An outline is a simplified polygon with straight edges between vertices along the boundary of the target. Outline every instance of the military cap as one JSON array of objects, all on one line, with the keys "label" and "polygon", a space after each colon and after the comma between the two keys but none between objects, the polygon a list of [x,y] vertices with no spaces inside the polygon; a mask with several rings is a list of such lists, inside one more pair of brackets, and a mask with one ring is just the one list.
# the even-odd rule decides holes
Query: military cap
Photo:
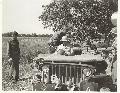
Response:
[{"label": "military cap", "polygon": [[18,34],[15,30],[13,33],[13,36],[18,36]]}]

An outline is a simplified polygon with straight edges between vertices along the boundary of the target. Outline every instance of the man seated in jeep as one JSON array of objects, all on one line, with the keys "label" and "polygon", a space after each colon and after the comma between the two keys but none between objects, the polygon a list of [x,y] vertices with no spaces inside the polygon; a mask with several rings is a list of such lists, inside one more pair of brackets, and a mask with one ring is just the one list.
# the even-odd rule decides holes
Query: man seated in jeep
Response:
[{"label": "man seated in jeep", "polygon": [[65,55],[68,56],[73,55],[73,51],[72,46],[70,43],[70,42],[67,37],[68,36],[63,36],[61,40],[62,44],[58,46],[55,52],[55,54]]}]

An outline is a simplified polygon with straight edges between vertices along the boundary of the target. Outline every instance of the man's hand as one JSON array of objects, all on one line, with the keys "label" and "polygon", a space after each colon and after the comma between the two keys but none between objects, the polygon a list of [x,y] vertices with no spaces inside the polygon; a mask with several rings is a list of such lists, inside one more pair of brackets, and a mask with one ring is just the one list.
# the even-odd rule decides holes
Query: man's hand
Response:
[{"label": "man's hand", "polygon": [[8,61],[8,62],[11,66],[12,62],[12,58],[9,58]]}]

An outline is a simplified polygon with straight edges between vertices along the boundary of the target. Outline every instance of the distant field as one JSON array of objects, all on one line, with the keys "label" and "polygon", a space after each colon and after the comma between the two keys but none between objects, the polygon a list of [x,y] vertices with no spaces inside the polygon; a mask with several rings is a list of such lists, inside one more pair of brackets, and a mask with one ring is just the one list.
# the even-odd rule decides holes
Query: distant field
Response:
[{"label": "distant field", "polygon": [[[21,53],[23,53],[23,51],[26,52],[31,51],[31,52],[35,50],[38,50],[45,53],[48,51],[45,49],[48,49],[48,47],[47,43],[49,39],[48,37],[20,37],[18,38],[20,45]],[[11,40],[13,38],[9,37],[3,37],[2,40],[2,50],[3,56],[6,55],[7,51],[7,42]]]},{"label": "distant field", "polygon": [[[22,76],[26,74],[27,72],[28,74],[30,70],[29,65],[29,63],[31,63],[33,58],[39,54],[40,53],[46,53],[50,52],[48,50],[48,45],[47,43],[49,39],[49,37],[19,37],[18,39],[19,41],[21,54],[20,65],[20,76]],[[8,85],[4,83],[8,81],[7,79],[9,70],[9,65],[6,63],[8,63],[7,59],[8,61],[7,52],[7,42],[11,40],[13,38],[9,37],[3,37],[2,40],[2,77],[3,81],[2,84],[4,85],[3,90],[9,90],[11,89],[7,89],[9,85],[7,86]]]}]

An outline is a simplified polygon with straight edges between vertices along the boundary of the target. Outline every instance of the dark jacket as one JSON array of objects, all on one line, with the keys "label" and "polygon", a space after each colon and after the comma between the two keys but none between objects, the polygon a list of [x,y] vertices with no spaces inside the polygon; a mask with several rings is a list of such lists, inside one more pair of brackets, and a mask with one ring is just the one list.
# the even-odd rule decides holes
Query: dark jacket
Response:
[{"label": "dark jacket", "polygon": [[10,41],[9,44],[9,48],[8,53],[9,57],[15,59],[13,58],[18,58],[16,59],[20,58],[20,52],[19,43],[17,39],[14,39]]}]

